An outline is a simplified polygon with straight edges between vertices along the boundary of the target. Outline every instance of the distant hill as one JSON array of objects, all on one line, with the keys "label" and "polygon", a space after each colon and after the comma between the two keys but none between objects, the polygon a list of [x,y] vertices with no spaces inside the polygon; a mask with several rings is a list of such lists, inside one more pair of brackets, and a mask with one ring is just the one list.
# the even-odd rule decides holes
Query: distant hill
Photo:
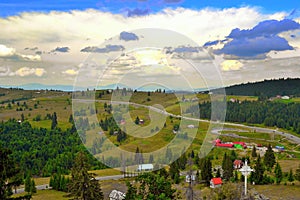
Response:
[{"label": "distant hill", "polygon": [[292,78],[289,78],[285,79],[274,79],[251,83],[246,83],[230,86],[225,88],[227,96],[228,95],[235,95],[254,96],[261,96],[261,95],[265,96],[270,97],[278,95],[287,95],[300,96],[300,78],[290,79]]}]

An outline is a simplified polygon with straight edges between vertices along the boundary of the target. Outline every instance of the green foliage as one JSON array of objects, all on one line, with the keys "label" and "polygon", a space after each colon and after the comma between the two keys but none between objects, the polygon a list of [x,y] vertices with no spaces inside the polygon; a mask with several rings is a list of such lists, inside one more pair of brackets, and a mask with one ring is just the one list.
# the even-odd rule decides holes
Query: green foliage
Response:
[{"label": "green foliage", "polygon": [[151,173],[145,173],[136,177],[136,183],[135,185],[127,184],[128,188],[128,192],[126,194],[126,198],[124,199],[138,199],[157,200],[169,200],[176,199],[175,194],[176,190],[172,188],[172,185],[169,179],[167,179],[163,176],[159,174]]},{"label": "green foliage", "polygon": [[[28,122],[19,123],[15,120],[9,120],[6,122],[0,122],[0,145],[6,148],[13,149],[12,155],[21,168],[21,171],[27,174],[42,176],[50,176],[54,173],[68,174],[74,162],[74,155],[83,149],[85,149],[74,127],[66,131],[62,131],[58,128],[51,130],[43,128],[32,128]],[[102,168],[107,168],[90,155],[89,162],[94,168],[100,169]]]},{"label": "green foliage", "polygon": [[31,177],[29,174],[26,176],[25,183],[25,192],[32,194],[32,193],[36,193],[37,191],[35,184],[35,182]]},{"label": "green foliage", "polygon": [[225,153],[222,161],[223,177],[224,179],[229,180],[230,180],[230,179],[233,175],[233,162],[230,156],[229,156]]},{"label": "green foliage", "polygon": [[291,168],[288,175],[288,180],[289,182],[293,182],[294,180],[293,170]]},{"label": "green foliage", "polygon": [[51,129],[55,129],[57,126],[58,122],[57,121],[57,117],[56,112],[54,112],[52,117],[51,128]]},{"label": "green foliage", "polygon": [[300,164],[296,170],[295,175],[295,179],[299,181],[300,181]]},{"label": "green foliage", "polygon": [[275,156],[273,151],[271,145],[269,144],[265,154],[264,157],[264,164],[268,169],[272,169],[274,165],[276,162]]},{"label": "green foliage", "polygon": [[275,180],[277,184],[281,184],[280,183],[282,180],[283,176],[281,167],[277,161],[274,171],[275,175]]},{"label": "green foliage", "polygon": [[20,173],[20,169],[17,167],[12,155],[12,151],[8,149],[4,148],[1,147],[1,144],[0,147],[0,199],[8,199],[12,194],[12,187],[18,186],[22,183],[22,179]]},{"label": "green foliage", "polygon": [[254,157],[257,157],[256,147],[254,145],[251,153],[251,155],[254,159]]},{"label": "green foliage", "polygon": [[250,179],[249,177],[250,181],[251,182],[255,182],[255,184],[263,184],[264,175],[264,171],[265,171],[264,167],[261,161],[260,155],[259,154],[255,164],[254,171],[255,172],[251,172]]},{"label": "green foliage", "polygon": [[[227,105],[226,116],[225,120],[229,122],[245,123],[254,124],[263,124],[267,126],[275,126],[279,128],[290,129],[296,133],[300,133],[300,103],[290,103],[286,104],[278,102],[272,102],[266,101],[262,102],[258,101],[248,101],[246,100],[241,102],[228,102]],[[204,102],[197,105],[192,106],[186,109],[186,113],[192,113],[196,110],[200,108],[201,112],[201,118],[206,119],[211,119],[211,102]]]},{"label": "green foliage", "polygon": [[103,194],[101,190],[100,183],[94,178],[94,174],[88,173],[88,170],[90,167],[88,163],[88,158],[83,152],[79,152],[75,159],[75,163],[72,169],[71,174],[71,180],[69,184],[69,188],[70,196],[77,200],[79,200],[100,199],[98,200],[104,199]]},{"label": "green foliage", "polygon": [[285,79],[280,79],[266,80],[259,82],[251,83],[236,85],[228,87],[225,89],[227,94],[235,95],[254,96],[266,96],[270,97],[278,95],[299,95],[300,93],[300,80],[299,78],[293,79],[287,78],[289,79]]},{"label": "green foliage", "polygon": [[59,191],[69,192],[68,191],[68,185],[70,181],[70,179],[69,178],[65,178],[65,176],[60,174],[53,174],[55,175],[51,176],[49,186],[53,188],[52,189]]},{"label": "green foliage", "polygon": [[213,177],[212,174],[212,164],[210,159],[206,157],[201,159],[200,160],[201,179],[204,181],[205,181],[206,185],[209,186],[211,178]]}]

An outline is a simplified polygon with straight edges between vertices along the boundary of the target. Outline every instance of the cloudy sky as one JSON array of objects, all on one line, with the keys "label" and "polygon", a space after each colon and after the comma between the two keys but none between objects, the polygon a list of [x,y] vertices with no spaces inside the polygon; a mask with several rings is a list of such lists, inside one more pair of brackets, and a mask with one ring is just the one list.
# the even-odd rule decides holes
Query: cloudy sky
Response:
[{"label": "cloudy sky", "polygon": [[[76,78],[88,86],[100,81],[104,85],[122,81],[131,86],[137,82],[140,86],[144,81],[157,82],[178,88],[184,80],[191,87],[215,86],[221,84],[229,85],[239,83],[273,78],[292,77],[300,77],[300,2],[296,0],[276,1],[246,0],[242,1],[236,0],[225,1],[215,0],[107,0],[100,1],[88,0],[29,0],[25,2],[20,0],[1,0],[0,5],[0,86],[19,86],[30,83],[73,85]],[[89,82],[92,79],[98,80]]]}]

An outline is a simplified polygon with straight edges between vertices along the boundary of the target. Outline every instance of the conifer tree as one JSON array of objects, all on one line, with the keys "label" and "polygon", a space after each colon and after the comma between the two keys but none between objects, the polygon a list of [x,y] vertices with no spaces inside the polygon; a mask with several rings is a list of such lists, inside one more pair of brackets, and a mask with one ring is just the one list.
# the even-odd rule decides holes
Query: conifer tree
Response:
[{"label": "conifer tree", "polygon": [[293,182],[294,181],[294,177],[292,169],[290,169],[288,176],[288,180],[289,182]]},{"label": "conifer tree", "polygon": [[71,196],[72,196],[74,200],[86,200],[95,199],[100,200],[104,198],[100,186],[99,182],[94,178],[94,174],[88,173],[89,168],[88,159],[86,155],[82,152],[79,152],[75,159],[75,163],[71,171],[71,180],[69,184],[70,197]]},{"label": "conifer tree", "polygon": [[278,184],[280,184],[280,181],[281,183],[283,177],[282,172],[282,170],[278,162],[277,161],[274,171],[277,185]]},{"label": "conifer tree", "polygon": [[253,146],[252,153],[251,154],[253,158],[256,157],[257,157],[256,148],[257,147]]},{"label": "conifer tree", "polygon": [[268,148],[264,156],[264,163],[265,165],[269,170],[273,168],[273,167],[276,162],[274,153],[270,144],[269,143]]}]

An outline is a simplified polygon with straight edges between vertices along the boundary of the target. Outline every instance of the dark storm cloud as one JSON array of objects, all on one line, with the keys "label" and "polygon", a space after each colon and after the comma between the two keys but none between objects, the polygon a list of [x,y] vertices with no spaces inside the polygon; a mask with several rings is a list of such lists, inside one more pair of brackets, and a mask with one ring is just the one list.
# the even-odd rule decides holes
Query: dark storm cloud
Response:
[{"label": "dark storm cloud", "polygon": [[128,32],[123,31],[122,33],[121,31],[119,38],[120,40],[129,41],[134,40],[138,40],[139,38],[136,34]]},{"label": "dark storm cloud", "polygon": [[60,52],[65,53],[70,51],[70,48],[68,47],[57,47],[57,48],[51,51],[52,52]]},{"label": "dark storm cloud", "polygon": [[293,50],[294,48],[289,45],[288,41],[284,38],[277,35],[283,32],[293,30],[300,29],[300,24],[292,20],[288,19],[285,19],[280,21],[274,20],[268,20],[261,22],[252,29],[247,30],[233,29],[227,38],[231,41],[225,44],[223,48],[215,51],[216,54],[224,54],[238,57],[243,58],[253,58],[258,57],[260,58],[267,53],[273,50],[276,51]]}]

